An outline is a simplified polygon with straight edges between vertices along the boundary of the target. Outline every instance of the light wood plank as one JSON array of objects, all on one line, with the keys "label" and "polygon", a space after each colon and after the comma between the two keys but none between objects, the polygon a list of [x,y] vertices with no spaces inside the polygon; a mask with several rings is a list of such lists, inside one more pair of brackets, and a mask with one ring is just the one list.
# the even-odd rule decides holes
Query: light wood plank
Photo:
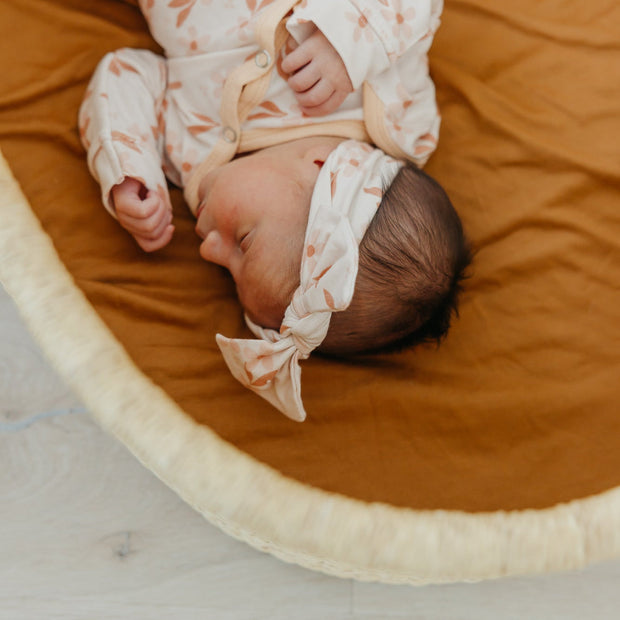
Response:
[{"label": "light wood plank", "polygon": [[[150,617],[171,617],[165,608],[176,607],[174,618],[192,617],[197,609],[222,617],[236,609],[262,617],[296,617],[296,609],[310,607],[322,617],[344,617],[350,606],[350,582],[336,580],[277,561],[238,542],[210,526],[140,464],[119,443],[103,434],[86,416],[67,416],[39,422],[23,432],[0,436],[3,474],[1,519],[0,610],[30,609],[35,618],[39,609],[58,609],[58,617],[80,617],[76,610],[98,617],[112,617],[125,607],[124,617],[131,618],[131,610],[144,606]],[[23,618],[1,610],[0,617]],[[154,615],[149,610],[161,607],[162,611]]]}]

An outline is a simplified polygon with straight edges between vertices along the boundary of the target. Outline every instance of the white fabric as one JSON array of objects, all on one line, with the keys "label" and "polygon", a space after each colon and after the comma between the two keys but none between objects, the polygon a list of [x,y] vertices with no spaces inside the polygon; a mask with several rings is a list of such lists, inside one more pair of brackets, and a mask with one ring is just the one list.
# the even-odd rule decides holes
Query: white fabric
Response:
[{"label": "white fabric", "polygon": [[300,283],[286,312],[279,332],[257,326],[246,317],[249,327],[259,339],[230,339],[218,334],[217,342],[232,373],[242,384],[256,392],[293,420],[303,421],[306,416],[301,397],[301,371],[299,363],[321,344],[327,334],[332,312],[345,311],[352,299],[358,268],[358,247],[382,199],[383,188],[389,186],[403,163],[368,145],[351,140],[343,142],[330,154],[320,172],[312,197],[300,271]]},{"label": "white fabric", "polygon": [[[80,113],[80,130],[92,173],[101,185],[103,202],[113,215],[109,200],[110,189],[127,175],[138,179],[167,198],[166,177],[175,184],[185,187],[197,167],[212,151],[226,130],[220,109],[224,84],[231,71],[261,51],[255,32],[262,15],[276,4],[273,0],[244,0],[177,2],[166,0],[141,0],[140,5],[154,36],[164,49],[165,58],[147,51],[121,49],[104,57],[94,75]],[[287,20],[287,28],[299,42],[307,36],[308,20],[316,23],[339,52],[356,87],[366,80],[384,105],[384,127],[396,146],[419,165],[423,165],[435,147],[439,126],[434,87],[428,75],[426,55],[442,9],[442,0],[301,0]],[[265,97],[241,124],[242,132],[307,125],[335,121],[363,121],[364,113],[361,87],[349,96],[336,112],[319,118],[303,117],[293,94],[279,68],[280,58],[270,58],[271,78]]]}]

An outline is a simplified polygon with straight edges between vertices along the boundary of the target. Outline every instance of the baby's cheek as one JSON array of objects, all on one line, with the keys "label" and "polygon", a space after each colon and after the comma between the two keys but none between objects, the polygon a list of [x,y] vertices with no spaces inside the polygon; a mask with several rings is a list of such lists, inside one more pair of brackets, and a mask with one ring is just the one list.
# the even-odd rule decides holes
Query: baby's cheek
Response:
[{"label": "baby's cheek", "polygon": [[252,273],[247,272],[237,280],[237,291],[240,302],[246,313],[254,323],[264,327],[278,330],[282,322],[287,304],[282,298],[277,283],[264,277],[264,273],[257,270]]}]

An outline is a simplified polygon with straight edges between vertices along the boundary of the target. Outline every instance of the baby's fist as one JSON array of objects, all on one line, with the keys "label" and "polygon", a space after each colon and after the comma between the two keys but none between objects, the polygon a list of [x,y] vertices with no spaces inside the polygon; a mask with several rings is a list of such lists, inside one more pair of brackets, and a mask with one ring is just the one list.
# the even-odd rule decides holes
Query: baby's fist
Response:
[{"label": "baby's fist", "polygon": [[174,232],[171,207],[160,194],[151,190],[147,190],[141,182],[127,176],[121,183],[114,186],[111,191],[114,206],[119,223],[133,236],[140,247],[147,252],[152,252],[162,248],[169,243]]},{"label": "baby's fist", "polygon": [[353,90],[353,86],[341,57],[321,31],[315,28],[313,34],[294,49],[284,59],[281,66],[283,71],[291,76],[288,80],[288,84],[293,91],[303,113],[308,116],[321,116],[329,114],[337,110],[344,100]]}]

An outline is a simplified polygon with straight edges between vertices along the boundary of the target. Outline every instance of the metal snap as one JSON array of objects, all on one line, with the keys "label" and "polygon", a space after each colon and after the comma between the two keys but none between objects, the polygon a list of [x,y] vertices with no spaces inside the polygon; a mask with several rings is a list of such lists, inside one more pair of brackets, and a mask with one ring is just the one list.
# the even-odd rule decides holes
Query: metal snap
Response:
[{"label": "metal snap", "polygon": [[256,65],[260,68],[267,68],[271,63],[271,58],[269,54],[266,50],[260,50],[255,56],[255,61]]},{"label": "metal snap", "polygon": [[223,136],[224,140],[228,143],[235,143],[237,139],[237,134],[235,130],[231,127],[227,126],[223,128]]}]

